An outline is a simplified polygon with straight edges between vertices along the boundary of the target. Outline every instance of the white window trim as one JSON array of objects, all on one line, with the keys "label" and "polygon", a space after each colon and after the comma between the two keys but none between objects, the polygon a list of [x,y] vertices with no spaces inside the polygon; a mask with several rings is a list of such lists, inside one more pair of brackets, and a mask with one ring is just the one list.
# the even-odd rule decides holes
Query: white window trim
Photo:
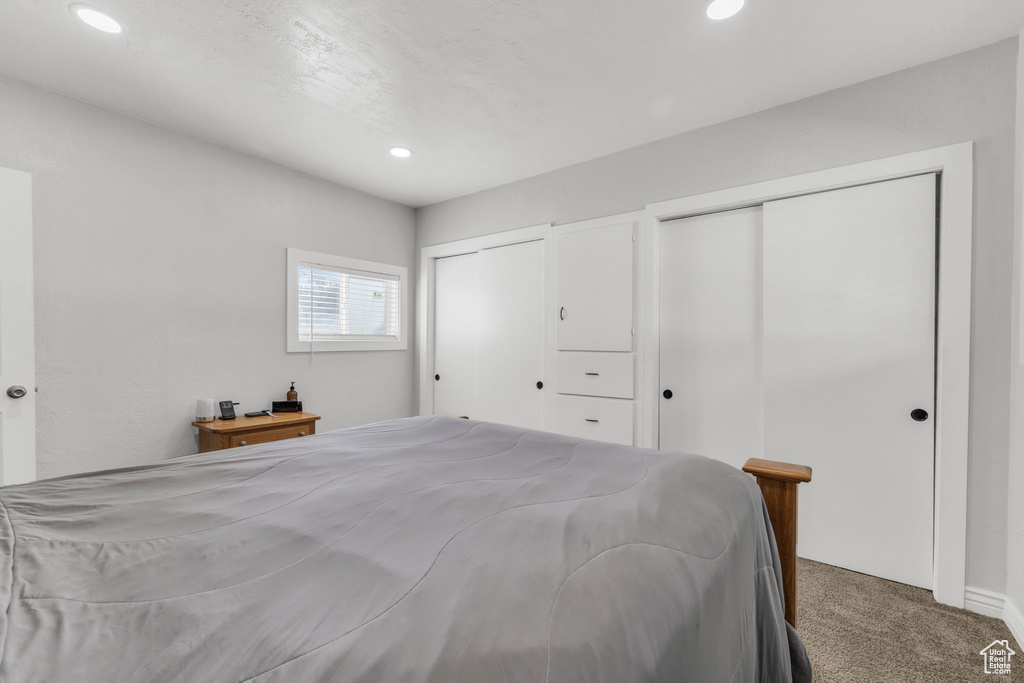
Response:
[{"label": "white window trim", "polygon": [[[379,350],[408,350],[408,280],[406,267],[296,249],[287,248],[287,304],[286,308],[287,352],[356,351]],[[397,276],[399,280],[399,334],[397,339],[369,339],[364,337],[347,340],[302,341],[299,337],[298,323],[299,305],[299,290],[298,273],[302,263],[312,263],[332,268],[355,270]]]}]

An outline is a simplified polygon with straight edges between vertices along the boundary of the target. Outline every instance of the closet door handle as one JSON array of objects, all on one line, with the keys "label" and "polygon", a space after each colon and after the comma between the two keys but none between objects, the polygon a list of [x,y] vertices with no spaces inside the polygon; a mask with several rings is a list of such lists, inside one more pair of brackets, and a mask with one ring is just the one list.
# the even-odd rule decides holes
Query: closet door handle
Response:
[{"label": "closet door handle", "polygon": [[588,376],[599,376],[599,373],[593,372],[586,372],[585,375]]},{"label": "closet door handle", "polygon": [[565,313],[565,309],[566,308],[562,307],[560,309],[559,318],[564,321],[566,318]]},{"label": "closet door handle", "polygon": [[593,423],[597,423],[600,421],[596,419],[586,418],[585,417],[585,421]]}]

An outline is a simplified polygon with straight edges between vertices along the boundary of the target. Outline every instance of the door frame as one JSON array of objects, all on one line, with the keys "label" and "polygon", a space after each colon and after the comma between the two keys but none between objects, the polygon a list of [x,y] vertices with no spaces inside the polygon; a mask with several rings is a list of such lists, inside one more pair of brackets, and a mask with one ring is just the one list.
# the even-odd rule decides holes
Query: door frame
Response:
[{"label": "door frame", "polygon": [[698,215],[758,205],[775,200],[928,173],[937,173],[939,186],[936,338],[933,593],[938,602],[963,608],[965,600],[967,498],[973,213],[973,141],[718,191],[647,205],[643,227],[646,261],[642,317],[646,324],[644,339],[646,361],[643,380],[642,445],[652,449],[658,447],[660,391],[660,300],[659,229],[662,222]]},{"label": "door frame", "polygon": [[[553,254],[550,246],[551,222],[527,227],[429,246],[421,247],[420,252],[417,287],[417,318],[416,323],[417,345],[417,359],[419,392],[418,411],[420,415],[433,415],[434,331],[435,264],[436,259],[473,253],[487,249],[534,241],[545,241],[544,272],[551,272]],[[541,335],[545,341],[544,367],[545,381],[553,376],[553,369],[546,348],[550,346],[552,329],[546,314]],[[544,302],[547,308],[551,288],[545,280]],[[545,428],[549,428],[549,411],[544,409]]]}]

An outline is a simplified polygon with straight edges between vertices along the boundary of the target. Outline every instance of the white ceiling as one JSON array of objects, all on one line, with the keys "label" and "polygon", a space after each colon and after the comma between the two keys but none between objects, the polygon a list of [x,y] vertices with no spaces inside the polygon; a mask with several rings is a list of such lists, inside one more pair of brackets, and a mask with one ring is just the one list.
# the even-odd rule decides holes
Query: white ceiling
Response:
[{"label": "white ceiling", "polygon": [[[424,205],[534,175],[1015,36],[1024,21],[1024,0],[749,0],[739,16],[714,23],[703,16],[704,0],[231,0],[96,0],[91,3],[127,25],[126,35],[108,35],[86,27],[72,15],[65,0],[5,0],[0,3],[0,73],[413,206]],[[416,150],[411,160],[395,160],[386,151],[395,144]]]}]

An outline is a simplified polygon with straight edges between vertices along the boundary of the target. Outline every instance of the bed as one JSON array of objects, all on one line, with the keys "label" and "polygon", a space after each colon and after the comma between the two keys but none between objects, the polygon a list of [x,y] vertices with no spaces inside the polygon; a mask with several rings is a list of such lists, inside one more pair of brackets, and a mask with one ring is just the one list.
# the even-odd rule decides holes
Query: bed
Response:
[{"label": "bed", "polygon": [[778,557],[761,494],[750,476],[708,458],[619,446],[464,419],[424,415],[263,445],[177,458],[150,465],[91,473],[0,489],[0,681],[33,681],[465,682],[800,681],[811,679],[803,645],[784,619]]}]

